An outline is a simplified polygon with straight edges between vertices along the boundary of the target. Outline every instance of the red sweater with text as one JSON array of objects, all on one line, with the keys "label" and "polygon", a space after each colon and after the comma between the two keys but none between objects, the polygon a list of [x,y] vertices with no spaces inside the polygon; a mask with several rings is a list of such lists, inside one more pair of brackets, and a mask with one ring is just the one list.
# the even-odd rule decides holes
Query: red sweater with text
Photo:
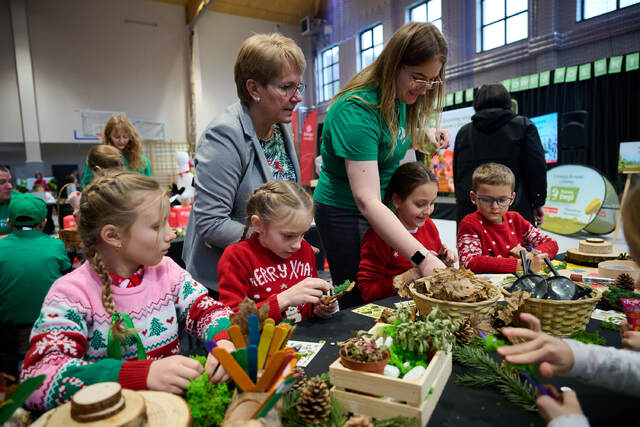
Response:
[{"label": "red sweater with text", "polygon": [[[394,292],[393,277],[414,267],[409,261],[381,239],[371,227],[364,236],[361,251],[361,259],[358,274],[358,287],[364,301],[368,302],[392,296]],[[442,245],[438,231],[433,221],[428,217],[425,224],[412,235],[427,249],[440,253]]]},{"label": "red sweater with text", "polygon": [[519,244],[524,247],[530,246],[539,251],[547,254],[551,260],[558,252],[558,243],[547,235],[534,227],[518,213],[513,211],[508,211],[503,217],[503,224],[492,224],[477,212],[467,215],[460,223],[457,236],[457,246],[461,264],[475,273],[516,273],[518,258],[510,257],[510,250]]},{"label": "red sweater with text", "polygon": [[309,277],[317,277],[314,254],[311,246],[303,239],[300,249],[287,259],[281,258],[260,244],[257,232],[248,239],[231,245],[226,248],[218,264],[219,286],[220,301],[227,305],[237,312],[239,304],[248,296],[255,301],[258,307],[269,302],[269,317],[274,319],[276,323],[287,317],[294,323],[313,317],[313,304],[309,303],[303,305],[290,307],[282,312],[277,300],[277,294]]}]

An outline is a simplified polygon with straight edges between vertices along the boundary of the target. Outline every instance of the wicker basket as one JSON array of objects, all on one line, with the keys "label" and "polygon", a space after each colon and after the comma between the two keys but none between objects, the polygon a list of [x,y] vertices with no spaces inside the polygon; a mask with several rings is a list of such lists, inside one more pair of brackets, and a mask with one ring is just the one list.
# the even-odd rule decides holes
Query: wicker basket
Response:
[{"label": "wicker basket", "polygon": [[[64,242],[66,249],[76,248],[80,248],[82,244],[80,235],[79,231],[75,228],[64,229],[60,228],[58,232],[59,238]],[[57,214],[59,219],[59,223],[62,223],[60,216],[60,207],[62,200],[62,191],[72,183],[68,183],[61,187],[58,194],[57,207]]]},{"label": "wicker basket", "polygon": [[[412,295],[419,312],[423,315],[428,315],[436,305],[445,313],[453,319],[468,316],[475,312],[479,312],[491,314],[497,301],[501,298],[501,291],[495,286],[488,284],[482,285],[489,289],[490,298],[484,301],[472,303],[452,302],[428,297],[416,291],[414,282],[409,285],[409,289]],[[424,282],[426,287],[429,287],[429,277],[424,277],[415,282]]]},{"label": "wicker basket", "polygon": [[[530,298],[526,301],[518,313],[523,312],[529,313],[534,315],[540,319],[542,330],[553,335],[561,337],[568,337],[574,333],[585,329],[591,315],[602,295],[601,291],[590,286],[582,282],[576,282],[577,285],[591,290],[595,292],[595,296],[587,299],[562,301]],[[505,288],[510,286],[515,280],[514,278],[506,279],[501,283],[502,291],[506,296],[510,294]],[[520,321],[519,316],[515,316],[516,324],[524,324]]]}]

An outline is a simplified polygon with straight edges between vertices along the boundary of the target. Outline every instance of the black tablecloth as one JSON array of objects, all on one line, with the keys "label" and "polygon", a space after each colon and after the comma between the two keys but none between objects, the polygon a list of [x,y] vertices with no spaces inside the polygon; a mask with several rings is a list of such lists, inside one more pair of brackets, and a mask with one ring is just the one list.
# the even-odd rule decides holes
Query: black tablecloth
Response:
[{"label": "black tablecloth", "polygon": [[[495,388],[475,389],[455,385],[454,381],[457,374],[467,369],[455,363],[451,376],[429,422],[429,426],[545,426],[538,413],[527,412],[509,402]],[[347,310],[336,313],[332,319],[326,320],[314,319],[299,323],[291,339],[302,341],[327,342],[305,370],[309,377],[328,371],[328,366],[338,358],[338,342],[352,337],[355,331],[370,329],[376,322],[372,319]],[[583,409],[593,426],[621,426],[640,417],[631,417],[631,414],[638,414],[640,409],[640,400],[598,387],[585,385],[574,379],[559,376],[548,381],[558,387],[569,386],[577,392]],[[606,338],[608,345],[621,348],[619,333],[601,328],[599,320],[591,320],[587,327],[590,332],[597,331]],[[380,305],[392,307],[394,302],[401,300],[396,296],[376,302]],[[636,421],[628,425],[638,425]]]}]

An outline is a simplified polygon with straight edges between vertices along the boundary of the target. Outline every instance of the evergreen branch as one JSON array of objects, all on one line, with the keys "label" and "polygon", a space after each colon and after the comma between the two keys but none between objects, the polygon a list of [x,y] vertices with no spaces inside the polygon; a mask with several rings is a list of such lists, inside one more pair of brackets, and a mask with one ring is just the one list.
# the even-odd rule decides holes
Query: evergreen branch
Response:
[{"label": "evergreen branch", "polygon": [[496,383],[496,379],[492,376],[488,376],[478,373],[473,374],[469,373],[465,373],[456,377],[455,382],[458,385],[474,388],[485,387]]}]

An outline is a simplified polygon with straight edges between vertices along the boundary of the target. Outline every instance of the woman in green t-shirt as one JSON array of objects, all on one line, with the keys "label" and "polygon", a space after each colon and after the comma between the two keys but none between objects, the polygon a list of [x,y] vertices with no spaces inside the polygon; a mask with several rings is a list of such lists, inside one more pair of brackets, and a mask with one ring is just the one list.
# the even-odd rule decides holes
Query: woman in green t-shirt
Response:
[{"label": "woman in green t-shirt", "polygon": [[[125,169],[143,174],[147,176],[152,176],[151,169],[148,159],[142,153],[142,138],[133,124],[123,115],[118,114],[110,118],[107,123],[104,130],[102,144],[112,145],[121,152]],[[91,182],[94,176],[86,161],[81,183],[84,187]]]},{"label": "woman in green t-shirt", "polygon": [[[448,131],[427,129],[425,125],[432,114],[441,111],[444,94],[444,67],[447,57],[447,44],[439,30],[433,24],[412,22],[404,25],[393,35],[375,62],[358,73],[333,100],[323,126],[321,154],[323,162],[317,188],[314,193],[316,204],[315,219],[329,263],[333,284],[356,279],[360,257],[361,240],[370,224],[381,238],[418,267],[422,275],[431,275],[433,268],[446,267],[439,259],[428,252],[407,230],[388,207],[382,202],[388,182],[409,147],[425,152],[428,144],[443,148],[449,145],[450,137]],[[340,304],[344,308],[358,304],[361,300],[357,292],[351,292]]]}]

